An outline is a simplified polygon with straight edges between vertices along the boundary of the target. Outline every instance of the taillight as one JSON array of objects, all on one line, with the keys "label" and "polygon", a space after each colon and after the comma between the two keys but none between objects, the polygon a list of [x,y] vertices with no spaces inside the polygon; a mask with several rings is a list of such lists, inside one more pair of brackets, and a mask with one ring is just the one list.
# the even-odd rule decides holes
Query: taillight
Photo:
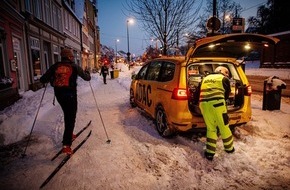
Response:
[{"label": "taillight", "polygon": [[245,95],[250,96],[251,96],[252,92],[252,90],[251,85],[248,85],[245,90]]},{"label": "taillight", "polygon": [[170,98],[177,100],[187,100],[187,91],[186,89],[178,88],[174,88],[174,89],[172,93],[172,97]]}]

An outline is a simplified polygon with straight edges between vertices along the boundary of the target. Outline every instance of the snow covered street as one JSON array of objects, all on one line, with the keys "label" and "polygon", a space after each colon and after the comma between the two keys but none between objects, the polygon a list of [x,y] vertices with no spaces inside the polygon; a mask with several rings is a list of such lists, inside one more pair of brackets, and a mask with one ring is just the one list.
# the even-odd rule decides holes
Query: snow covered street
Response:
[{"label": "snow covered street", "polygon": [[[252,95],[252,105],[253,113],[251,122],[241,127],[236,128],[234,145],[237,152],[230,154],[224,153],[221,138],[218,142],[217,153],[212,163],[205,159],[203,155],[206,140],[203,134],[193,141],[189,136],[177,136],[171,139],[165,139],[159,136],[152,121],[138,109],[129,107],[129,88],[131,80],[131,73],[135,69],[128,70],[123,67],[117,79],[108,78],[107,85],[103,84],[102,78],[98,73],[92,74],[92,81],[88,82],[78,79],[78,109],[75,132],[76,133],[92,119],[92,125],[76,139],[72,148],[82,141],[91,129],[93,133],[87,141],[60,170],[43,189],[54,190],[58,189],[71,190],[132,190],[140,189],[144,190],[191,189],[202,190],[229,189],[269,189],[273,190],[290,189],[290,103],[289,98],[282,98],[281,110],[269,111],[262,110],[262,97],[258,95]],[[0,112],[0,186],[2,190],[31,190],[38,189],[42,183],[60,162],[64,155],[60,155],[55,161],[49,161],[62,146],[63,118],[61,109],[57,102],[53,106],[53,88],[49,85],[46,90],[32,134],[32,137],[26,152],[27,157],[21,158],[27,139],[22,140],[25,136],[29,135],[44,88],[35,92],[30,91],[23,93],[23,98],[11,106]],[[91,87],[93,88],[97,106],[95,102]],[[106,143],[108,139],[112,140],[110,144]],[[105,123],[103,127],[101,117]]]}]

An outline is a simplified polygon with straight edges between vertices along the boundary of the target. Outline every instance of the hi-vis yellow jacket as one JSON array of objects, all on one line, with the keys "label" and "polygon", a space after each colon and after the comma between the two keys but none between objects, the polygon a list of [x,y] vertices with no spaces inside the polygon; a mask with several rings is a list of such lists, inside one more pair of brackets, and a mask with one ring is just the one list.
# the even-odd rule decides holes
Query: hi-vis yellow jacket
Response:
[{"label": "hi-vis yellow jacket", "polygon": [[215,74],[210,74],[205,77],[202,82],[200,92],[200,101],[208,101],[222,99],[228,99],[231,90],[230,87],[230,82],[228,78],[227,78],[223,75],[219,73],[213,73]]}]

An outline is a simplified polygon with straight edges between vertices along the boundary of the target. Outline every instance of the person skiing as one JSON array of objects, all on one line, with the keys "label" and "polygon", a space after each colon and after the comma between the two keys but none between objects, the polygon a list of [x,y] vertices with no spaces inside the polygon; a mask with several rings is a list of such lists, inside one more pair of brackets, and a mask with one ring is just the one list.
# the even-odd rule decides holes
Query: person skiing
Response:
[{"label": "person skiing", "polygon": [[215,155],[217,139],[218,139],[217,132],[217,128],[218,128],[222,138],[225,151],[228,153],[233,153],[235,150],[233,144],[233,138],[232,133],[229,127],[229,118],[227,114],[226,100],[228,99],[231,91],[229,78],[229,72],[227,68],[223,66],[218,66],[215,70],[215,72],[208,75],[202,80],[200,91],[200,101],[199,106],[205,122],[207,129],[206,138],[207,136],[206,149],[204,153],[205,157],[209,160],[213,160],[214,155]]},{"label": "person skiing", "polygon": [[74,63],[74,57],[73,53],[71,49],[66,48],[61,51],[61,61],[56,63],[52,65],[40,79],[40,83],[45,83],[50,82],[54,89],[55,96],[61,107],[63,111],[64,117],[64,123],[65,127],[63,137],[63,142],[62,140],[63,147],[62,152],[68,154],[73,154],[71,147],[72,139],[75,138],[73,133],[74,129],[77,110],[77,77],[79,76],[86,81],[90,81],[91,77],[89,71],[84,71],[81,67]]},{"label": "person skiing", "polygon": [[101,73],[99,74],[103,76],[103,80],[104,84],[108,84],[106,82],[106,78],[109,72],[109,70],[106,64],[103,64],[101,68]]}]

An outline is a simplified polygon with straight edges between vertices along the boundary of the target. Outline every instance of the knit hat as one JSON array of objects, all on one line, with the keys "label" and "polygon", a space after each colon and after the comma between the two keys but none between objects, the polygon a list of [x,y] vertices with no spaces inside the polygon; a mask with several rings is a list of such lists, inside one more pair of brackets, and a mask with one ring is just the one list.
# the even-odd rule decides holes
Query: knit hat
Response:
[{"label": "knit hat", "polygon": [[61,57],[66,57],[67,58],[74,55],[73,54],[73,53],[71,49],[65,48],[62,50],[61,51]]}]

